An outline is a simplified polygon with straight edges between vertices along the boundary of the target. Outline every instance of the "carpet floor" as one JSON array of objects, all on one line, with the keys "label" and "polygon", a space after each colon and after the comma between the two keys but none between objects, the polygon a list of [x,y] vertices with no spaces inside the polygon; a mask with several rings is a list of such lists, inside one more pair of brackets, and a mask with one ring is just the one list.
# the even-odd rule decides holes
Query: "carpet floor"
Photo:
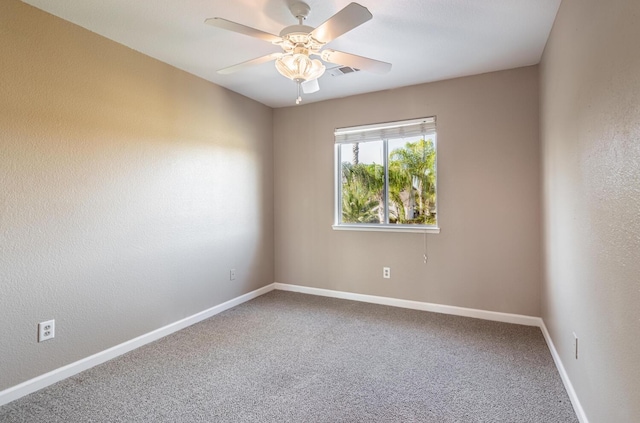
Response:
[{"label": "carpet floor", "polygon": [[37,392],[0,407],[0,422],[394,422],[578,422],[541,332],[538,328],[278,291],[274,291]]}]

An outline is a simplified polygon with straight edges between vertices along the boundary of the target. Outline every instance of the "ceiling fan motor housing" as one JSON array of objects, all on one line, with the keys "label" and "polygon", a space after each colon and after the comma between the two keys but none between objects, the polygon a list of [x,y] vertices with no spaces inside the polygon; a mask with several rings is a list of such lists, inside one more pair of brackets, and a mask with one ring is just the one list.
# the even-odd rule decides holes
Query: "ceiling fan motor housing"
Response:
[{"label": "ceiling fan motor housing", "polygon": [[281,31],[279,35],[284,38],[288,36],[290,37],[298,34],[307,36],[311,32],[315,29],[314,28],[306,25],[292,25],[286,27]]},{"label": "ceiling fan motor housing", "polygon": [[309,34],[315,29],[305,25],[292,25],[283,29],[280,33],[280,37],[282,38],[282,42],[275,44],[280,44],[283,49],[286,53],[290,53],[296,49],[302,47],[309,51],[310,54],[318,54],[320,49],[324,46],[324,43],[320,43]]}]

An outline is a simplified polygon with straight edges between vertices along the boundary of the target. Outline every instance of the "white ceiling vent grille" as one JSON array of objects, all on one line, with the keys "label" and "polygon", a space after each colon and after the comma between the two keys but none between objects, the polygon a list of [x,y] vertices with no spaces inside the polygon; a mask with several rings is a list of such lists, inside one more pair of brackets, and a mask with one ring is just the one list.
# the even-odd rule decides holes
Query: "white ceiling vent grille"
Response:
[{"label": "white ceiling vent grille", "polygon": [[341,66],[343,67],[338,67],[330,69],[328,69],[329,74],[332,76],[340,76],[351,73],[358,72],[361,70],[347,66]]}]

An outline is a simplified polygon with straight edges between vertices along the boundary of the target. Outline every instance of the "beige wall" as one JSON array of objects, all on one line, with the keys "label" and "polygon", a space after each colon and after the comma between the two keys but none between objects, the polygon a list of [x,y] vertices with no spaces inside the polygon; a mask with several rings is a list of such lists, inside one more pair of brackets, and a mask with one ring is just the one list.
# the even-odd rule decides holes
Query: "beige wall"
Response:
[{"label": "beige wall", "polygon": [[[640,3],[636,0],[564,0],[545,51],[541,68],[541,136],[543,149],[545,268],[543,288],[543,317],[570,378],[590,422],[639,422],[640,417],[640,56],[638,45],[640,38]],[[573,331],[578,335],[580,352],[578,360],[573,355]]]},{"label": "beige wall", "polygon": [[[281,109],[274,110],[276,249],[276,282],[286,283],[489,310],[539,316],[540,250],[538,67],[528,67]],[[428,235],[429,264],[423,264],[423,234],[410,233],[350,232],[332,230],[334,203],[334,166],[333,129],[340,127],[421,117],[437,115],[438,145],[438,202],[440,234]],[[382,279],[382,266],[391,266],[392,279]]]},{"label": "beige wall", "polygon": [[[272,109],[178,70],[14,0],[0,1],[0,254],[0,390],[102,350],[273,282],[273,184]],[[36,344],[36,322],[56,318],[56,339]],[[237,280],[230,283],[228,271],[237,268]]]},{"label": "beige wall", "polygon": [[[0,390],[183,318],[273,281],[490,310],[543,316],[590,422],[633,422],[640,416],[640,339],[637,335],[640,321],[640,190],[640,56],[637,52],[639,4],[636,0],[563,0],[541,67],[529,67],[276,110],[271,109],[147,57],[14,0],[0,2],[0,250]],[[440,234],[428,236],[429,264],[422,263],[424,236],[417,234],[333,231],[333,128],[433,115],[438,116]],[[36,343],[36,322],[55,317],[58,333],[54,341]],[[580,360],[573,359],[572,331],[580,336]],[[392,267],[392,280],[382,279],[381,266]],[[543,181],[543,226],[540,221],[540,181]],[[236,267],[238,280],[228,282],[228,270]],[[542,101],[538,105],[538,76]]]}]

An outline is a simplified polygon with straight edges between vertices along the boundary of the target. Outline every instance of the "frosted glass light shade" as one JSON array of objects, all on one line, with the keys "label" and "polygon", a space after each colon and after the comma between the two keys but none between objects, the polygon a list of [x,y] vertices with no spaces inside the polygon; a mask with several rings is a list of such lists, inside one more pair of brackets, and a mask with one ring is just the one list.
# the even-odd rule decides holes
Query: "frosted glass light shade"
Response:
[{"label": "frosted glass light shade", "polygon": [[276,69],[284,76],[295,81],[304,81],[311,80],[321,77],[325,70],[325,67],[320,60],[314,59],[310,59],[306,54],[293,54],[283,56],[277,59],[275,63]]}]

